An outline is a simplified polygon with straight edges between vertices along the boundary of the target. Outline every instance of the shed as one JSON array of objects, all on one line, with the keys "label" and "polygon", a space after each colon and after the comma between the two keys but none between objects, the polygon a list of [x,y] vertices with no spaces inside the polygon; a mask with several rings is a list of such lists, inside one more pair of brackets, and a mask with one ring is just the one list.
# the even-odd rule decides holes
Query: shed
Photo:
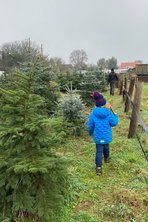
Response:
[{"label": "shed", "polygon": [[138,80],[140,80],[144,82],[148,82],[148,64],[140,64],[136,66],[136,72]]}]

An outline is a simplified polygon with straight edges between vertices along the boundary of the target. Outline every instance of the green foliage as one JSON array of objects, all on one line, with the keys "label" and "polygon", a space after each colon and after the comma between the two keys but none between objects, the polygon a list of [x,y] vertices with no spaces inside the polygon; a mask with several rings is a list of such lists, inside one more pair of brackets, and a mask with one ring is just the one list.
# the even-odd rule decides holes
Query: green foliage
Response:
[{"label": "green foliage", "polygon": [[33,71],[26,75],[17,72],[13,75],[12,88],[8,90],[0,88],[0,171],[0,221],[7,221],[28,222],[33,221],[38,222],[55,221],[55,215],[62,207],[65,201],[64,199],[68,194],[68,179],[66,167],[67,165],[67,160],[63,157],[59,156],[55,154],[55,149],[64,141],[65,133],[62,129],[63,127],[63,123],[62,119],[48,119],[42,112],[45,100],[35,93],[34,84],[35,84]]},{"label": "green foliage", "polygon": [[78,90],[86,104],[89,105],[92,103],[92,99],[91,95],[94,90],[98,90],[102,92],[104,92],[106,89],[107,83],[105,75],[102,71],[94,70],[96,71],[87,71],[81,72],[67,73],[59,74],[56,81],[57,81],[60,87],[60,90],[65,92],[66,91],[66,87],[72,84],[74,90]]},{"label": "green foliage", "polygon": [[90,72],[83,74],[83,79],[81,83],[80,84],[80,89],[81,89],[80,93],[82,98],[85,102],[87,105],[91,105],[93,101],[91,96],[93,92],[93,91],[97,90],[101,92],[104,92],[106,88],[107,83],[105,77],[104,73],[99,71],[92,71],[94,72]]},{"label": "green foliage", "polygon": [[69,73],[61,73],[57,74],[57,80],[56,80],[59,85],[60,89],[61,92],[65,92],[66,90],[66,85],[67,85],[71,84],[69,83],[72,82],[72,75]]},{"label": "green foliage", "polygon": [[[57,216],[57,221],[64,222],[68,220],[69,222],[69,214],[74,208],[75,210],[76,204],[77,206],[77,201],[80,195],[80,192],[86,191],[86,185],[80,180],[79,175],[79,174],[75,172],[74,168],[72,167],[73,159],[72,157],[68,157],[71,159],[71,167],[69,167],[70,175],[70,184],[68,192],[69,194],[65,200],[66,205],[62,210]],[[67,211],[67,205],[69,209]]]},{"label": "green foliage", "polygon": [[82,82],[83,78],[83,74],[75,72],[74,73],[70,73],[66,72],[68,73],[61,73],[57,75],[57,80],[56,80],[58,83],[60,87],[60,91],[65,92],[66,92],[66,87],[70,85],[71,83],[73,87],[73,89],[78,89],[79,91],[80,87],[80,83]]},{"label": "green foliage", "polygon": [[121,204],[113,205],[106,207],[102,208],[101,210],[105,216],[106,215],[110,217],[110,218],[114,218],[115,217],[120,218],[124,220],[129,220],[133,219],[133,215],[131,207],[130,207],[127,205],[123,203],[119,203]]},{"label": "green foliage", "polygon": [[65,121],[66,121],[71,124],[69,131],[72,132],[73,135],[82,135],[82,133],[83,133],[86,121],[85,108],[85,107],[81,99],[78,95],[71,94],[66,98],[63,100],[59,106],[59,107],[62,111]]},{"label": "green foliage", "polygon": [[7,89],[10,89],[8,88],[12,87],[12,75],[7,73],[8,72],[4,72],[0,77],[0,87]]},{"label": "green foliage", "polygon": [[[41,53],[38,46],[28,40],[24,40],[26,41],[18,42],[14,42],[2,45],[1,47],[2,49],[2,59],[1,63],[2,63],[4,67],[2,69],[6,71],[5,75],[2,76],[0,80],[0,85],[2,85],[6,88],[10,88],[13,72],[16,67],[28,75],[28,73],[32,72],[33,70],[34,74],[34,85],[35,93],[45,98],[44,110],[50,115],[54,113],[57,107],[57,101],[59,96],[58,91],[59,91],[58,86],[57,84],[53,84],[54,81],[55,83],[55,76],[53,72],[51,70],[49,61],[47,57],[42,54]],[[32,70],[33,65],[34,69]]]},{"label": "green foliage", "polygon": [[[57,83],[55,81],[55,77],[50,68],[48,62],[46,62],[40,58],[38,58],[35,63],[26,63],[22,64],[21,69],[22,71],[26,73],[26,75],[33,71],[34,75],[34,87],[35,93],[43,97],[44,97],[45,101],[44,110],[45,111],[50,115],[54,113],[57,107],[57,102],[59,95],[59,91]],[[33,70],[32,68],[33,66]]]},{"label": "green foliage", "polygon": [[43,62],[39,62],[36,66],[35,73],[36,76],[35,81],[36,85],[35,92],[46,99],[45,100],[46,109],[49,115],[53,114],[55,111],[57,107],[57,103],[59,95],[59,91],[58,86],[55,81],[54,75],[52,73],[49,66],[45,66]]},{"label": "green foliage", "polygon": [[85,212],[81,211],[76,215],[75,215],[73,219],[70,220],[70,222],[87,222],[85,221],[90,222],[100,222],[100,220],[96,217],[88,214]]}]

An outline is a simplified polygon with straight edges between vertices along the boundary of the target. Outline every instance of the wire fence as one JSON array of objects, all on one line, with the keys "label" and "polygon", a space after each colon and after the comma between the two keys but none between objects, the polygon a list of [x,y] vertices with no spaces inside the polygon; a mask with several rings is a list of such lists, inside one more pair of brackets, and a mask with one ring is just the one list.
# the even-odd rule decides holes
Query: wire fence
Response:
[{"label": "wire fence", "polygon": [[[147,142],[148,134],[147,136],[148,132],[148,127],[145,123],[141,116],[140,115],[140,114],[132,100],[128,92],[124,89],[123,93],[123,97],[125,97],[125,101],[129,103],[132,107],[133,112],[135,113],[139,124],[140,124],[142,130],[141,134],[137,129],[135,134],[140,147],[144,155],[146,160],[148,161],[148,146]],[[129,117],[131,121],[131,116],[129,116]],[[145,139],[144,137],[145,134]],[[143,142],[146,141],[145,143]],[[126,106],[126,103],[125,104]]]}]

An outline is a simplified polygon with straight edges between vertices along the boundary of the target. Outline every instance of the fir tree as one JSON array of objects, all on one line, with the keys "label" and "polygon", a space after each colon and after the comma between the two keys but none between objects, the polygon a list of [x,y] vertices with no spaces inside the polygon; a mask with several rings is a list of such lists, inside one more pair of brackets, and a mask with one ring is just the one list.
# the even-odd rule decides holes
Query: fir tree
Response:
[{"label": "fir tree", "polygon": [[[52,72],[48,62],[43,60],[42,57],[38,57],[36,60],[34,68],[34,87],[35,93],[45,98],[44,109],[45,107],[46,111],[49,115],[52,115],[55,111],[57,107],[57,102],[59,97],[59,93],[58,85],[56,84],[54,72],[53,74]],[[25,63],[21,64],[21,70],[27,74],[27,73],[31,71],[33,64],[31,63]]]},{"label": "fir tree", "polygon": [[18,72],[13,75],[12,88],[8,90],[0,88],[0,221],[23,222],[44,222],[55,221],[55,217],[56,213],[60,208],[64,201],[64,195],[67,191],[67,182],[66,163],[64,159],[56,155],[54,150],[63,139],[63,134],[60,120],[49,119],[41,113],[44,105],[44,99],[35,93],[34,86],[34,74],[33,70],[27,74],[28,75]]},{"label": "fir tree", "polygon": [[83,74],[82,74],[78,72],[72,72],[70,73],[61,73],[57,75],[57,80],[56,80],[60,87],[60,91],[65,92],[66,92],[66,87],[70,85],[71,84],[72,84],[74,91],[75,89],[79,90],[80,88],[80,83],[82,82],[83,78]]},{"label": "fir tree", "polygon": [[104,73],[96,70],[97,71],[88,72],[83,74],[83,80],[80,84],[81,89],[80,93],[82,98],[85,102],[87,105],[91,105],[93,100],[92,101],[92,96],[91,96],[93,92],[93,91],[97,90],[101,92],[105,91],[107,85],[107,81],[106,81]]},{"label": "fir tree", "polygon": [[71,89],[67,88],[68,96],[60,103],[59,107],[62,111],[62,113],[66,122],[70,124],[69,129],[69,133],[71,133],[74,135],[75,135],[79,136],[83,134],[85,126],[86,126],[86,122],[87,118],[85,112],[85,105],[84,105],[82,100],[79,95],[78,96],[75,92],[75,90],[72,90],[72,86],[71,84]]}]

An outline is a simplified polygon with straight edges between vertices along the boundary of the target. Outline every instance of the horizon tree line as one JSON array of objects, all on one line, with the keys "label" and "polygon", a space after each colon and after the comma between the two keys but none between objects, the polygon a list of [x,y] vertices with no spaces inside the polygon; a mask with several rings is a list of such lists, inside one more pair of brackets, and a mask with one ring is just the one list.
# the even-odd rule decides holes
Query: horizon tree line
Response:
[{"label": "horizon tree line", "polygon": [[73,70],[77,71],[100,68],[101,69],[109,69],[114,68],[114,69],[118,68],[118,63],[116,58],[112,56],[110,59],[100,58],[98,59],[96,64],[89,64],[88,61],[88,56],[85,50],[83,49],[77,49],[72,51],[69,57],[69,64],[65,63],[65,61],[61,58],[57,56],[58,57],[50,57],[50,59],[47,55],[43,55],[43,47],[42,45],[40,46],[34,42],[29,39],[26,40],[18,41],[17,41],[5,43],[0,46],[0,68],[2,71],[4,70],[8,71],[15,66],[15,67],[19,68],[22,63],[28,61],[29,63],[29,61],[33,62],[34,61],[39,57],[47,63],[49,63],[52,69],[56,74],[57,71],[57,73],[66,71],[67,72]]}]

